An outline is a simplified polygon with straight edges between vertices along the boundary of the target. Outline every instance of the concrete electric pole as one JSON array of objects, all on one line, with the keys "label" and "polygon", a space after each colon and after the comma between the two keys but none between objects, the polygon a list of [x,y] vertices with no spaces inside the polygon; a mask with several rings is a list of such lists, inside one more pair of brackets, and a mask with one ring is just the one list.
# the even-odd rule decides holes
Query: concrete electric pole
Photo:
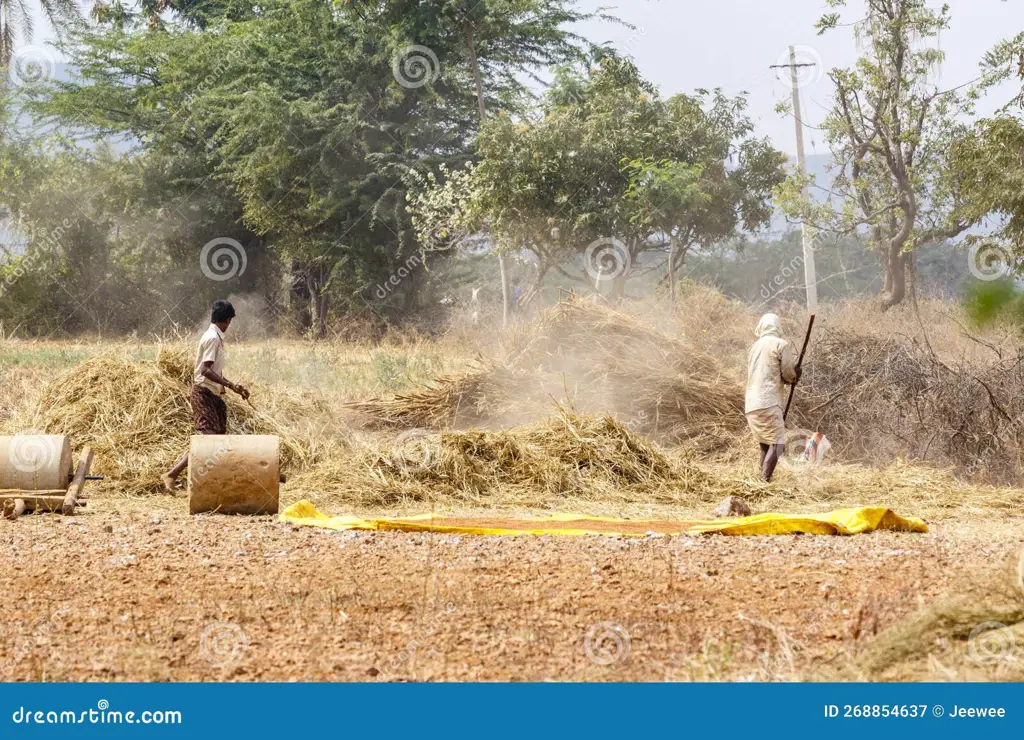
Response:
[{"label": "concrete electric pole", "polygon": [[[789,65],[772,65],[772,68],[789,68],[792,91],[792,105],[796,131],[797,156],[799,171],[805,179],[807,175],[800,94],[800,87],[797,69],[816,66],[812,63],[797,63],[795,47],[789,46]],[[817,307],[817,290],[813,236],[807,224],[802,223],[802,238],[807,304],[809,312],[813,313]],[[804,199],[809,199],[809,190],[805,183],[803,190]]]}]

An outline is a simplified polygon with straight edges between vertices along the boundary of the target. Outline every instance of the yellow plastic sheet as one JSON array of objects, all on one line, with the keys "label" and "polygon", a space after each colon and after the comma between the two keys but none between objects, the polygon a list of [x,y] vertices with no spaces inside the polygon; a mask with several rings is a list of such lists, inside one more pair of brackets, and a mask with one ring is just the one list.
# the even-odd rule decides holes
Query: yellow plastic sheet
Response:
[{"label": "yellow plastic sheet", "polygon": [[605,518],[571,514],[556,514],[541,518],[507,519],[500,517],[482,518],[424,515],[410,517],[366,519],[350,516],[328,516],[318,511],[312,503],[304,500],[289,506],[279,517],[281,521],[301,525],[337,530],[382,530],[489,535],[550,535],[583,536],[588,535],[643,536],[651,532],[679,535],[714,533],[738,536],[787,534],[850,535],[882,530],[923,533],[929,530],[924,520],[912,517],[905,518],[884,507],[870,507],[843,509],[821,514],[767,514],[731,519],[678,521],[646,521]]}]

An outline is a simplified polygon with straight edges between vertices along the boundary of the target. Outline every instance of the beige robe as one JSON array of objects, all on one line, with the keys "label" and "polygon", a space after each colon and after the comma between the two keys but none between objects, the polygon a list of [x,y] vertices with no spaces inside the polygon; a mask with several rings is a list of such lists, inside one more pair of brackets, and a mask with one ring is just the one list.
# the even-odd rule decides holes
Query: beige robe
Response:
[{"label": "beige robe", "polygon": [[775,314],[766,314],[758,324],[755,334],[758,338],[748,353],[748,373],[745,400],[745,411],[751,430],[759,443],[770,444],[783,444],[785,440],[785,425],[783,417],[783,408],[785,401],[784,383],[795,383],[798,355],[792,344],[781,337],[781,323]]}]

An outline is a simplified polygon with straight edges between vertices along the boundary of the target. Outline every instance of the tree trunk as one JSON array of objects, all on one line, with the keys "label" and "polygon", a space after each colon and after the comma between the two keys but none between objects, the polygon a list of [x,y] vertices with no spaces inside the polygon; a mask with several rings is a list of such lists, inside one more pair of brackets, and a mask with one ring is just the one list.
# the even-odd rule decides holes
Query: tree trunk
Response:
[{"label": "tree trunk", "polygon": [[539,294],[543,280],[551,266],[543,260],[538,266],[536,275],[532,284],[523,294],[520,301],[520,307],[525,307],[531,303]]},{"label": "tree trunk", "polygon": [[[475,86],[481,125],[486,117],[486,109],[482,79],[475,49],[475,33],[471,24],[466,31],[466,41],[470,64]],[[510,312],[509,300],[510,294],[504,253],[498,253],[503,306],[502,307],[502,326],[507,328]]]},{"label": "tree trunk", "polygon": [[676,267],[675,265],[676,251],[675,239],[670,237],[669,252],[669,277],[671,302],[674,310],[677,305]]},{"label": "tree trunk", "polygon": [[420,292],[421,281],[417,278],[420,272],[416,271],[411,271],[407,279],[407,289],[403,299],[403,312],[407,315],[411,314],[415,309]]},{"label": "tree trunk", "polygon": [[326,327],[327,323],[328,299],[327,293],[322,293],[319,297],[317,309],[316,338],[320,340],[326,339],[327,331]]},{"label": "tree trunk", "polygon": [[905,257],[909,290],[908,290],[912,304],[915,309],[919,309],[918,302],[918,283],[914,253],[907,253]]},{"label": "tree trunk", "polygon": [[478,64],[477,56],[475,51],[474,30],[471,25],[467,30],[467,36],[466,40],[470,61],[471,69],[474,79],[481,123],[486,116],[486,112],[482,80]]},{"label": "tree trunk", "polygon": [[503,328],[507,328],[509,320],[509,287],[506,260],[503,252],[499,252],[498,256],[500,272],[500,277],[502,292],[502,302],[503,306],[502,315],[502,324]]},{"label": "tree trunk", "polygon": [[308,271],[307,276],[310,304],[311,328],[314,339],[321,340],[326,337],[326,330],[328,303],[328,298],[326,294],[326,280],[324,279],[323,268],[317,267]]},{"label": "tree trunk", "polygon": [[312,305],[310,297],[308,270],[304,269],[297,261],[292,259],[289,270],[289,295],[288,304],[289,312],[296,323],[303,333],[310,329],[313,321],[310,309]]},{"label": "tree trunk", "polygon": [[881,308],[883,312],[901,303],[906,295],[906,275],[907,255],[901,253],[899,246],[894,243],[890,245],[887,262],[886,286],[881,297]]}]

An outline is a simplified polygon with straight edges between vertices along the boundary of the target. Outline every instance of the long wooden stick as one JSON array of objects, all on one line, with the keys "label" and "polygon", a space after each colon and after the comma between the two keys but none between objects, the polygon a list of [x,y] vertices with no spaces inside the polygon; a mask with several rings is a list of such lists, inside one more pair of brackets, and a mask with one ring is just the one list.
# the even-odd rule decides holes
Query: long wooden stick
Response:
[{"label": "long wooden stick", "polygon": [[[802,348],[798,359],[797,368],[801,369],[808,346],[816,316],[813,313],[810,317]],[[792,383],[789,396],[784,413],[784,422],[787,417],[793,400],[797,382]]]},{"label": "long wooden stick", "polygon": [[78,499],[81,495],[94,455],[92,448],[86,445],[81,452],[78,464],[73,478],[66,492],[61,509],[63,514],[68,515],[72,515],[78,503]]}]

